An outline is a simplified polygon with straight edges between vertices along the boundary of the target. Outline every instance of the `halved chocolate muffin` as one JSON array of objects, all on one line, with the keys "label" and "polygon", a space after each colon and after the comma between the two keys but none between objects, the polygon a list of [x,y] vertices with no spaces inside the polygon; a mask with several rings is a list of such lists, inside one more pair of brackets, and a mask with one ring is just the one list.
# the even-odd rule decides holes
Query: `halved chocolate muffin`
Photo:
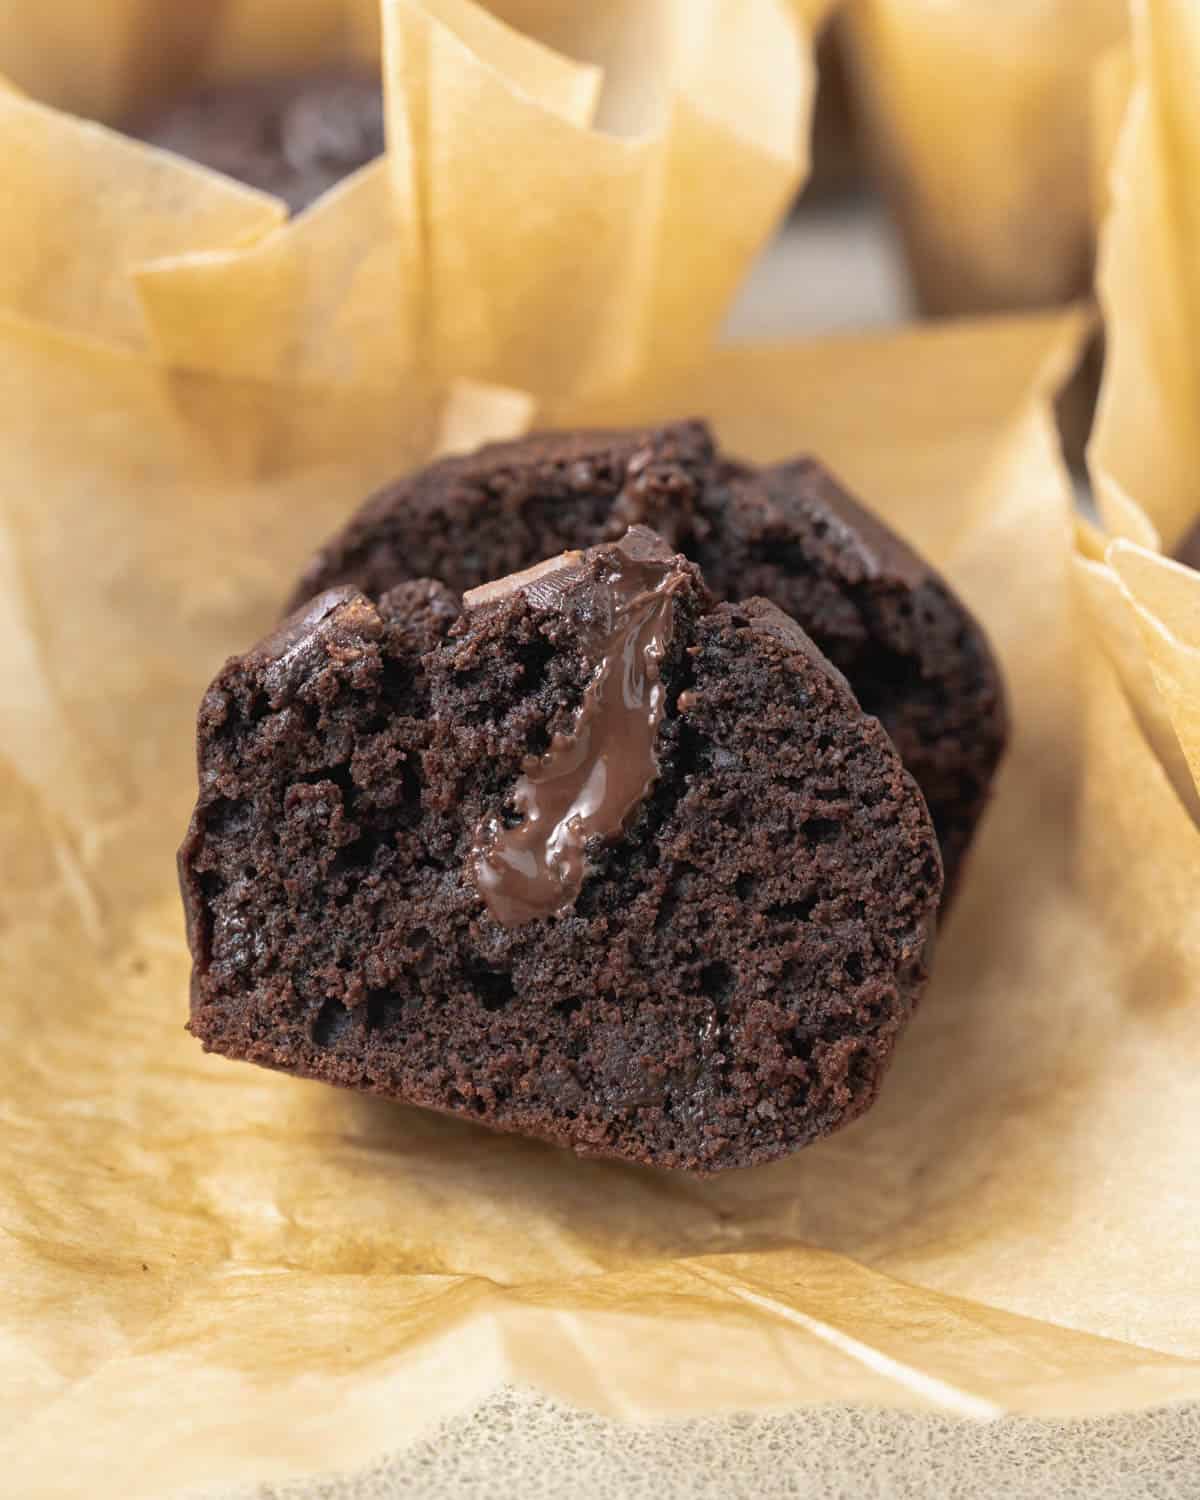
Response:
[{"label": "halved chocolate muffin", "polygon": [[833,1131],[868,1108],[923,985],[941,886],[939,850],[924,801],[887,736],[795,622],[766,600],[715,603],[695,566],[640,526],[619,541],[568,554],[459,599],[440,582],[408,581],[374,600],[350,586],[324,593],[248,654],[227,663],[204,699],[198,721],[200,798],[179,859],[194,965],[191,1029],[210,1050],[626,1160],[704,1172],[769,1161]]},{"label": "halved chocolate muffin", "polygon": [[762,595],[793,617],[846,676],[865,710],[878,716],[925,795],[941,842],[949,899],[987,798],[1008,735],[1002,677],[982,628],[942,578],[810,458],[757,470],[720,457],[705,423],[683,422],[654,429],[547,434],[484,448],[470,456],[445,460],[393,484],[369,500],[313,560],[293,593],[292,607],[331,585],[352,583],[374,597],[407,578],[436,577],[460,592],[564,549],[588,547],[643,521],[700,564],[710,587],[722,600]]}]

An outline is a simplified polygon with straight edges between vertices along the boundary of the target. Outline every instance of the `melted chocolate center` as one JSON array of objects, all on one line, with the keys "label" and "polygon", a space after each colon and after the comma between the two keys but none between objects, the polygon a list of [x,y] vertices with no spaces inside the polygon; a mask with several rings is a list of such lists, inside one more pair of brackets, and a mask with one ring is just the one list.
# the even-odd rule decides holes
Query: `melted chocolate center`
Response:
[{"label": "melted chocolate center", "polygon": [[494,919],[510,927],[553,914],[576,900],[587,873],[586,848],[589,840],[618,838],[660,771],[654,747],[666,697],[659,670],[673,633],[674,595],[685,576],[679,559],[645,527],[635,527],[618,543],[564,556],[560,568],[545,564],[467,596],[468,608],[522,587],[536,605],[563,604],[573,590],[586,588],[589,606],[579,628],[591,671],[571,732],[556,732],[545,755],[529,760],[512,796],[521,822],[506,828],[498,815],[487,818],[477,830],[470,861],[477,886]]}]

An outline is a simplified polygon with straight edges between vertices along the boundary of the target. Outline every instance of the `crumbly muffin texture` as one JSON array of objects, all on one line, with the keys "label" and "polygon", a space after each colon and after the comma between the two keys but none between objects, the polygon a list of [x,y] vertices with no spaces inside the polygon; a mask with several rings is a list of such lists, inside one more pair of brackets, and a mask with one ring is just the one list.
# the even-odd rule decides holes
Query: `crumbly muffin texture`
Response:
[{"label": "crumbly muffin texture", "polygon": [[466,609],[443,582],[405,581],[374,600],[350,585],[325,592],[252,651],[227,663],[202,702],[198,728],[200,796],[179,861],[194,965],[191,1029],[208,1050],[455,1114],[594,1154],[703,1172],[770,1161],[836,1129],[868,1108],[924,983],[942,881],[938,845],[924,802],[884,732],[795,622],[766,600],[715,604],[695,567],[680,559],[669,638],[657,667],[664,693],[653,784],[616,837],[589,842],[587,874],[575,900],[553,915],[508,926],[492,915],[471,872],[481,825],[520,821],[512,794],[524,771],[571,733],[596,666],[586,645],[598,595],[592,562],[550,608],[521,588]]}]

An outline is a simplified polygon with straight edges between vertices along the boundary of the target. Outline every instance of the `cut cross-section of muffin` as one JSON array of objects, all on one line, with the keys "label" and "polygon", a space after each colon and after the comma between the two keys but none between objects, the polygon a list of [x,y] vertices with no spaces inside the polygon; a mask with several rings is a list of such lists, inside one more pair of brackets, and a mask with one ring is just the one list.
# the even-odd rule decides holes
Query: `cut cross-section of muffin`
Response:
[{"label": "cut cross-section of muffin", "polygon": [[204,699],[199,716],[200,798],[179,859],[194,965],[191,1028],[209,1050],[434,1108],[594,1153],[702,1172],[769,1161],[834,1130],[868,1108],[924,982],[941,881],[938,847],[925,804],[886,735],[797,625],[766,600],[715,604],[695,567],[641,527],[620,541],[566,556],[458,599],[436,582],[406,582],[374,602],[350,587],[324,594],[253,651],[228,663]]},{"label": "cut cross-section of muffin", "polygon": [[723,600],[763,595],[791,615],[845,674],[863,707],[880,718],[927,799],[942,846],[949,897],[987,800],[1008,733],[1002,677],[982,629],[943,579],[890,530],[849,496],[819,463],[806,459],[758,470],[721,458],[704,423],[682,422],[655,429],[544,434],[443,461],[398,482],[373,497],[317,555],[294,592],[293,606],[330,586],[349,582],[375,597],[405,579],[428,575],[461,592],[566,548],[587,548],[639,522],[652,526],[703,568],[710,588]]}]

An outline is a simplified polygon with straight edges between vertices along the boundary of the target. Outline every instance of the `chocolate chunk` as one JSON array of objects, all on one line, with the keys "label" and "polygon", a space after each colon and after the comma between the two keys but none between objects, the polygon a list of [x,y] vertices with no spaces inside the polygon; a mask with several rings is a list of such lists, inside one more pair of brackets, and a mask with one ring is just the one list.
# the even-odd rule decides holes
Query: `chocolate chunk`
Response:
[{"label": "chocolate chunk", "polygon": [[[575,720],[568,731],[557,733],[543,756],[529,758],[511,799],[522,820],[510,828],[494,813],[476,829],[472,858],[476,883],[494,917],[510,926],[551,914],[574,902],[583,884],[589,841],[618,838],[658,777],[656,739],[665,701],[659,668],[673,635],[673,595],[688,579],[687,567],[649,531],[638,526],[617,543],[563,556],[559,564],[532,569],[511,579],[535,608],[573,608],[590,674]],[[486,587],[466,596],[466,604],[496,600]]]},{"label": "chocolate chunk", "polygon": [[[870,1105],[924,982],[941,882],[937,844],[924,802],[886,735],[795,622],[763,599],[715,606],[696,569],[638,535],[463,609],[441,584],[408,581],[374,601],[352,590],[327,595],[265,643],[223,667],[199,710],[200,797],[179,860],[194,966],[191,1029],[211,1051],[436,1109],[592,1153],[701,1172],[770,1161],[840,1127]],[[508,835],[523,827],[518,788],[565,743],[581,745],[601,666],[622,634],[631,651],[611,682],[631,680],[634,773],[584,845],[585,864],[552,914],[498,921],[478,882],[479,830],[495,817]]]},{"label": "chocolate chunk", "polygon": [[285,200],[293,214],[300,211],[346,176],[381,155],[385,147],[382,86],[377,74],[345,69],[330,69],[291,77],[273,77],[215,86],[193,94],[153,117],[133,122],[129,133]]},{"label": "chocolate chunk", "polygon": [[852,499],[819,464],[807,458],[759,470],[720,457],[703,422],[682,422],[655,429],[545,434],[441,462],[395,483],[372,498],[318,554],[293,593],[293,606],[334,583],[349,583],[374,596],[410,576],[436,576],[456,590],[468,590],[568,549],[587,549],[637,521],[657,529],[676,549],[700,563],[717,597],[734,600],[761,594],[795,617],[851,683],[864,708],[880,717],[928,801],[941,842],[950,895],[984,808],[1008,734],[1001,674],[981,628],[943,579],[879,520]]},{"label": "chocolate chunk", "polygon": [[463,606],[468,609],[477,608],[509,597],[519,591],[524,592],[534,603],[552,607],[561,599],[564,586],[582,575],[586,555],[579,551],[572,551],[468,591],[463,595]]}]

